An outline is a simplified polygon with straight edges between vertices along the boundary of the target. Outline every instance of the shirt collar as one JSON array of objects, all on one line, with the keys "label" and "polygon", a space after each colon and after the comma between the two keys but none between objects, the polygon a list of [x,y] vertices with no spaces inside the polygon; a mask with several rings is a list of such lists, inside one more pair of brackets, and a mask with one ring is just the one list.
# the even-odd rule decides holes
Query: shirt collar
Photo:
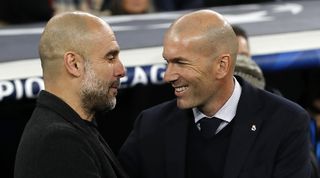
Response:
[{"label": "shirt collar", "polygon": [[216,112],[213,116],[207,116],[204,114],[197,108],[196,107],[192,109],[193,111],[194,118],[196,123],[201,119],[204,117],[213,118],[211,117],[216,117],[227,122],[231,122],[234,117],[236,114],[236,112],[242,89],[239,83],[236,78],[234,78],[235,86],[233,92],[231,96],[227,101],[221,108],[221,109]]},{"label": "shirt collar", "polygon": [[97,127],[97,122],[96,124],[95,118],[92,122],[82,119],[77,112],[73,110],[70,106],[57,96],[45,90],[42,90],[39,95],[39,96],[37,100],[37,105],[41,107],[45,107],[55,112],[61,116],[64,119],[69,122],[74,124],[77,123],[77,125],[83,127],[81,128],[85,128],[89,126],[92,127]]}]

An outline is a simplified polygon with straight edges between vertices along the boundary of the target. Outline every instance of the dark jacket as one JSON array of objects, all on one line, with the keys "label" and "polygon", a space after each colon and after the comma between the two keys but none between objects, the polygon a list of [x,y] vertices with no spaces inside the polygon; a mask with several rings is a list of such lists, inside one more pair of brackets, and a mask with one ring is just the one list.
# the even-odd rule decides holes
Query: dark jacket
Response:
[{"label": "dark jacket", "polygon": [[112,152],[105,141],[98,132],[94,123],[82,120],[76,112],[64,102],[57,97],[45,91],[41,91],[34,111],[24,130],[17,152],[16,157],[14,175],[15,178],[73,178],[124,178],[126,176]]},{"label": "dark jacket", "polygon": [[[310,163],[308,130],[309,120],[307,113],[302,108],[290,101],[262,90],[254,88],[240,78],[237,79],[242,87],[242,91],[235,118],[233,120],[233,129],[227,154],[224,167],[224,174],[223,178],[305,178],[310,177]],[[178,109],[176,105],[176,100],[172,100],[146,110],[141,113],[136,120],[134,128],[119,152],[119,158],[124,167],[132,178],[185,178],[186,147],[188,122],[194,122],[193,115],[191,109],[185,110]]]}]

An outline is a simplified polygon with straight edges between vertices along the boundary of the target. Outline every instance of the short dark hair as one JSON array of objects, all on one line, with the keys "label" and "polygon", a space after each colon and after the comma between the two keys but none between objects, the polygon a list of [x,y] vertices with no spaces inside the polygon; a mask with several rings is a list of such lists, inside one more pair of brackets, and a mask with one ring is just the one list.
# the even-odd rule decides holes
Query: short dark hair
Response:
[{"label": "short dark hair", "polygon": [[232,25],[233,31],[235,32],[236,36],[241,36],[244,37],[248,42],[248,36],[245,30],[241,27],[237,25]]}]

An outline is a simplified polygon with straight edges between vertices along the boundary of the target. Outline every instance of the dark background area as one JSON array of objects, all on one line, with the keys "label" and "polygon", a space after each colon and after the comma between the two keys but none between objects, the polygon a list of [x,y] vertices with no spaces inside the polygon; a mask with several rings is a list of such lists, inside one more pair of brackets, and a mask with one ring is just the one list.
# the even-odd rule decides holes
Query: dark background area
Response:
[{"label": "dark background area", "polygon": [[313,68],[296,69],[268,72],[264,72],[266,80],[267,86],[276,89],[280,91],[284,97],[297,103],[305,108],[310,104],[311,100],[315,98],[320,97],[320,67],[315,67]]},{"label": "dark background area", "polygon": [[[120,89],[117,99],[117,105],[115,109],[102,115],[97,115],[97,119],[99,126],[99,130],[110,146],[116,154],[131,130],[135,119],[142,110],[167,100],[175,98],[172,87],[167,84],[163,84],[159,85],[140,85],[130,88]],[[1,123],[0,134],[2,144],[0,154],[3,164],[1,177],[13,177],[13,171],[15,154],[24,126],[28,120],[35,106],[36,100],[34,99],[25,100],[0,102]],[[266,80],[268,86],[280,90],[283,96],[304,106],[307,99],[319,93],[320,89],[320,68],[309,68],[307,69],[299,69],[265,73]]]}]

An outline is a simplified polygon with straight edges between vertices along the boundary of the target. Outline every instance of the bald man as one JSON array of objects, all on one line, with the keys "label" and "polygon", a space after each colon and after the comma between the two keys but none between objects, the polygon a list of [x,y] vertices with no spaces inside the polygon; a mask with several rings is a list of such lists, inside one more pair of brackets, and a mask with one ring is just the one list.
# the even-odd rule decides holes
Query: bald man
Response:
[{"label": "bald man", "polygon": [[125,69],[119,58],[119,47],[114,34],[110,26],[98,17],[82,12],[68,12],[53,17],[47,24],[41,37],[39,47],[45,90],[41,91],[38,98],[36,107],[24,130],[16,155],[14,178],[82,178],[122,178],[127,177],[112,151],[97,130],[94,116],[96,112],[112,110],[115,106],[117,91],[120,84],[120,78],[125,75]]},{"label": "bald man", "polygon": [[158,105],[142,111],[136,120],[133,130],[120,150],[119,157],[121,163],[132,178],[255,178],[305,178],[310,176],[308,137],[308,117],[306,112],[299,106],[285,99],[253,87],[239,77],[234,77],[233,73],[238,46],[237,38],[228,22],[219,14],[210,10],[201,10],[186,14],[175,21],[169,28],[164,37],[163,46],[163,56],[167,63],[167,68],[164,75],[164,80],[173,86],[176,99]]}]

